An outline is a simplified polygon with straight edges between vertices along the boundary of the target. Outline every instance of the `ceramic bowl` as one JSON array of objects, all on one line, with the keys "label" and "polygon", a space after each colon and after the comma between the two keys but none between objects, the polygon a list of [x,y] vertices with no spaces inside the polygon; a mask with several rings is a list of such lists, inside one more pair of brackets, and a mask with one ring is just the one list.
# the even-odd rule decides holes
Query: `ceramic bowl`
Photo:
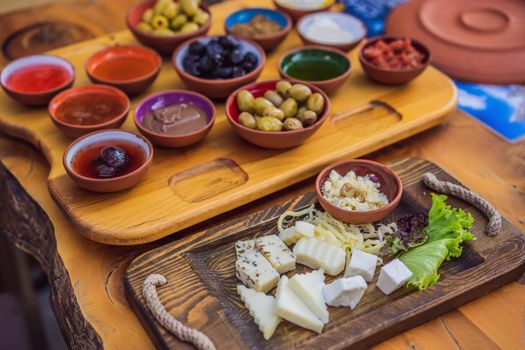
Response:
[{"label": "ceramic bowl", "polygon": [[[0,75],[0,82],[2,87],[7,94],[15,100],[23,104],[31,106],[40,106],[47,105],[52,98],[59,92],[72,86],[75,79],[75,73],[73,65],[65,59],[54,55],[43,55],[33,55],[20,58],[13,61],[6,65]],[[20,69],[29,67],[41,64],[46,64],[59,66],[67,70],[70,76],[68,80],[59,86],[45,91],[33,92],[25,92],[14,90],[8,86],[8,80],[12,73]]]},{"label": "ceramic bowl", "polygon": [[[162,58],[153,50],[139,46],[114,46],[102,50],[95,53],[86,61],[85,68],[87,74],[92,82],[102,84],[110,85],[120,89],[131,96],[142,92],[151,85],[158,75],[162,64]],[[100,73],[97,69],[112,60],[117,60],[127,58],[135,59],[137,64],[144,65],[148,63],[151,69],[143,74],[137,76],[131,79],[124,79],[116,77],[106,77]],[[126,67],[133,72],[133,66]]]},{"label": "ceramic bowl", "polygon": [[406,37],[390,36],[385,35],[383,36],[378,36],[370,39],[359,49],[359,60],[362,67],[367,76],[373,81],[387,85],[400,85],[405,84],[416,78],[419,75],[427,68],[431,60],[431,53],[427,47],[420,42],[411,39],[413,46],[419,51],[425,55],[425,60],[421,66],[413,69],[405,70],[392,70],[379,68],[368,61],[363,55],[363,50],[368,47],[375,44],[377,41],[382,40],[388,43],[397,39],[403,39]]},{"label": "ceramic bowl", "polygon": [[[318,200],[322,207],[331,215],[335,218],[346,223],[359,224],[371,223],[380,220],[390,214],[398,205],[401,199],[403,188],[401,180],[397,174],[387,167],[380,163],[368,160],[353,159],[332,164],[321,171],[316,180],[315,187]],[[368,211],[351,211],[340,208],[330,203],[323,195],[321,190],[324,183],[333,169],[343,176],[348,172],[352,170],[359,176],[369,175],[374,174],[380,183],[380,191],[386,195],[390,203],[382,208]]]},{"label": "ceramic bowl", "polygon": [[[354,16],[345,13],[335,12],[318,12],[302,17],[297,26],[297,30],[302,40],[305,45],[315,45],[334,48],[347,52],[356,47],[367,35],[367,29],[363,22]],[[316,24],[324,20],[329,21],[337,24],[340,29],[350,34],[352,38],[350,40],[342,42],[330,41],[322,40],[324,41],[317,40],[309,35],[309,29]],[[332,35],[327,35],[325,39],[330,39]]]},{"label": "ceramic bowl", "polygon": [[[233,13],[226,18],[225,23],[225,30],[227,33],[253,40],[262,47],[265,51],[271,51],[278,47],[281,42],[286,38],[292,26],[292,20],[287,14],[276,10],[264,8],[246,8]],[[243,24],[251,21],[256,15],[262,15],[267,18],[280,25],[282,29],[277,33],[254,37],[247,37],[231,32],[231,27],[239,23]]]},{"label": "ceramic bowl", "polygon": [[[318,46],[307,46],[294,49],[285,54],[278,63],[279,72],[281,77],[296,83],[310,84],[318,87],[328,94],[331,95],[345,83],[351,74],[351,62],[344,52],[337,49]],[[321,66],[325,66],[333,71],[332,77],[325,79],[321,79],[315,76],[319,70]],[[313,77],[307,80],[296,77],[296,70],[302,68],[309,72]]]},{"label": "ceramic bowl", "polygon": [[[214,123],[216,116],[216,111],[214,105],[209,99],[202,95],[197,93],[185,90],[171,90],[152,95],[141,101],[135,111],[134,121],[136,126],[142,134],[146,136],[150,141],[157,145],[170,148],[174,148],[185,147],[196,143],[203,139],[210,131]],[[150,130],[142,126],[142,121],[145,115],[150,111],[179,103],[192,103],[201,108],[208,115],[208,122],[205,127],[192,133],[176,136],[157,133]]]},{"label": "ceramic bowl", "polygon": [[[153,156],[153,148],[150,142],[144,136],[121,130],[114,129],[93,132],[82,137],[73,142],[66,150],[63,157],[63,164],[68,175],[81,187],[90,191],[108,193],[121,191],[132,187],[142,179],[148,170],[151,164]],[[105,179],[99,178],[92,178],[81,175],[76,172],[73,165],[78,152],[93,144],[116,140],[121,140],[135,145],[143,150],[146,156],[144,163],[137,169],[125,175]]]},{"label": "ceramic bowl", "polygon": [[317,87],[307,84],[313,92],[318,92],[325,98],[325,106],[316,123],[303,129],[290,131],[272,132],[268,132],[250,129],[242,125],[238,122],[238,117],[240,113],[236,101],[237,95],[240,91],[245,89],[251,92],[256,98],[263,96],[267,90],[275,90],[276,83],[280,80],[272,80],[253,83],[242,87],[233,93],[228,99],[225,106],[227,118],[235,131],[245,140],[258,146],[270,149],[285,149],[295,147],[303,143],[317,131],[327,118],[330,112],[330,101],[327,95]]},{"label": "ceramic bowl", "polygon": [[263,49],[257,44],[251,40],[239,38],[241,53],[251,52],[257,56],[258,60],[258,65],[255,69],[241,77],[226,79],[205,79],[194,76],[185,71],[183,67],[183,59],[188,53],[189,45],[196,41],[206,43],[216,36],[205,36],[191,39],[179,46],[173,55],[172,62],[177,73],[189,89],[203,94],[213,99],[225,100],[233,92],[240,87],[254,81],[258,78],[262,71],[266,61],[266,57]]},{"label": "ceramic bowl", "polygon": [[288,14],[294,22],[298,22],[301,18],[307,15],[312,13],[325,11],[329,10],[331,6],[335,3],[335,0],[326,0],[321,6],[314,8],[306,8],[294,7],[287,4],[282,0],[273,0],[274,4],[278,10]]},{"label": "ceramic bowl", "polygon": [[137,25],[141,22],[143,14],[146,10],[153,7],[157,0],[146,0],[132,7],[127,14],[126,21],[128,27],[138,41],[146,46],[150,47],[161,54],[166,56],[171,55],[176,48],[182,43],[188,39],[206,34],[210,28],[212,21],[212,16],[206,5],[202,4],[199,7],[210,15],[210,16],[207,22],[196,31],[184,34],[179,34],[171,36],[161,36],[148,33],[138,29]]},{"label": "ceramic bowl", "polygon": [[[48,109],[49,114],[54,124],[65,134],[70,137],[75,138],[99,130],[105,129],[118,128],[125,120],[129,112],[130,106],[130,99],[120,90],[111,86],[101,85],[88,85],[72,88],[64,91],[54,97],[49,104]],[[68,98],[91,92],[99,92],[113,95],[123,106],[123,112],[115,116],[109,120],[103,123],[89,125],[71,124],[57,117],[57,110]]]}]

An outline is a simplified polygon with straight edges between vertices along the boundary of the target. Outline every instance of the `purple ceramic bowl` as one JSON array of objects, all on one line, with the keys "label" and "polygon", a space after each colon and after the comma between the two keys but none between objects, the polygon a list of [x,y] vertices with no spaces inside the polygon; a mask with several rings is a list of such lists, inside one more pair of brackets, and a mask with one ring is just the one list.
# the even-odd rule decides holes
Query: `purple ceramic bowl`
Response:
[{"label": "purple ceramic bowl", "polygon": [[[172,148],[185,147],[197,143],[207,135],[211,129],[214,123],[216,115],[216,110],[214,104],[206,97],[200,94],[194,92],[183,90],[168,90],[147,97],[139,103],[135,111],[134,120],[135,124],[139,131],[153,143],[157,145]],[[203,127],[190,133],[176,136],[157,133],[142,126],[142,120],[147,113],[158,109],[180,103],[191,103],[200,108],[207,114],[208,119],[208,123]]]}]

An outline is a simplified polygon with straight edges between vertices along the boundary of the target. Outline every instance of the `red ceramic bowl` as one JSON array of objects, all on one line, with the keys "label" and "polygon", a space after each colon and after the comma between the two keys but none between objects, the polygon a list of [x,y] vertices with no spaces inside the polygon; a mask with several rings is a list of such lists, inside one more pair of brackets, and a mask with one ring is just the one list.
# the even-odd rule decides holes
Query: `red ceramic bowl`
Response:
[{"label": "red ceramic bowl", "polygon": [[[64,91],[53,98],[49,104],[48,109],[49,114],[54,124],[65,134],[70,137],[75,138],[99,130],[105,129],[118,128],[125,120],[129,112],[130,106],[130,99],[120,90],[111,86],[101,85],[87,85],[69,89]],[[114,96],[115,101],[119,101],[122,106],[122,112],[117,114],[110,119],[102,123],[87,125],[73,124],[60,119],[57,115],[58,108],[67,100],[72,97],[94,92],[98,92]]]},{"label": "red ceramic bowl", "polygon": [[285,149],[297,146],[304,142],[318,130],[327,118],[330,112],[330,102],[328,96],[320,89],[307,84],[313,92],[318,92],[324,97],[325,101],[324,109],[316,123],[303,129],[290,131],[272,132],[268,132],[250,129],[242,125],[238,122],[239,111],[236,100],[237,96],[240,91],[245,89],[249,91],[256,97],[262,97],[267,90],[274,90],[276,85],[279,80],[272,80],[270,81],[264,81],[251,84],[242,87],[229,96],[225,106],[227,118],[234,129],[239,135],[247,141],[261,147],[272,149]]},{"label": "red ceramic bowl", "polygon": [[[135,116],[134,121],[136,126],[142,134],[146,136],[150,141],[157,145],[170,148],[177,148],[189,146],[198,142],[204,138],[210,131],[214,123],[216,116],[216,110],[213,103],[209,99],[202,95],[194,92],[183,90],[169,90],[152,95],[141,101],[135,111]],[[149,112],[156,109],[182,102],[194,104],[199,107],[207,114],[208,122],[204,127],[191,133],[180,135],[169,135],[157,133],[142,126],[142,121],[145,115]]]},{"label": "red ceramic bowl", "polygon": [[[0,75],[0,82],[2,87],[6,93],[15,100],[23,104],[31,106],[40,106],[47,105],[52,98],[58,93],[72,86],[75,79],[75,73],[73,65],[65,59],[58,56],[43,54],[41,55],[33,55],[20,58],[9,63],[2,71]],[[58,86],[47,90],[35,92],[26,92],[16,90],[9,86],[8,81],[12,74],[20,69],[28,68],[37,65],[41,65],[42,64],[51,65],[60,67],[66,70],[69,75],[68,79]]]},{"label": "red ceramic bowl", "polygon": [[[68,175],[81,187],[90,191],[106,193],[121,191],[132,187],[142,179],[148,170],[151,164],[153,156],[153,148],[151,144],[147,139],[140,135],[125,131],[116,129],[97,131],[86,135],[74,141],[66,150],[63,157],[63,164]],[[94,144],[102,143],[110,145],[112,141],[123,141],[131,144],[141,149],[145,155],[145,159],[141,166],[133,171],[124,175],[110,178],[93,178],[81,175],[76,171],[74,166],[75,158],[78,152]]]},{"label": "red ceramic bowl", "polygon": [[203,94],[213,99],[225,100],[233,92],[242,86],[254,81],[258,78],[262,71],[266,61],[266,56],[263,49],[259,45],[252,41],[247,39],[238,38],[240,45],[240,50],[246,52],[253,52],[258,58],[258,66],[250,72],[240,77],[229,79],[205,79],[194,76],[186,72],[182,63],[184,58],[187,54],[189,45],[196,41],[206,42],[215,36],[205,36],[191,39],[180,45],[174,53],[172,58],[172,62],[177,73],[189,89]]},{"label": "red ceramic bowl", "polygon": [[[156,78],[160,70],[162,63],[161,57],[154,50],[139,46],[114,46],[99,51],[92,55],[86,62],[85,69],[91,81],[95,83],[110,85],[120,89],[126,93],[132,95],[142,93]],[[121,71],[119,76],[119,71],[114,68],[119,65],[123,71],[129,73],[125,74]],[[142,66],[144,69],[140,70]]]},{"label": "red ceramic bowl", "polygon": [[[382,164],[374,161],[357,159],[353,159],[332,164],[321,171],[316,180],[315,187],[318,200],[322,207],[331,215],[335,218],[346,223],[359,224],[372,223],[380,220],[393,212],[400,202],[403,190],[403,186],[401,180],[397,174]],[[380,189],[388,198],[389,204],[381,208],[368,211],[351,211],[340,208],[330,203],[323,195],[321,190],[324,183],[333,169],[343,176],[348,172],[352,170],[359,176],[375,174],[381,184]]]},{"label": "red ceramic bowl", "polygon": [[[228,16],[225,21],[224,26],[226,32],[235,36],[252,40],[261,46],[266,51],[271,51],[277,48],[287,36],[292,26],[292,19],[286,13],[271,9],[265,8],[246,8],[235,12]],[[250,21],[255,15],[262,15],[280,25],[281,25],[282,29],[275,33],[254,37],[242,36],[231,31],[231,27],[239,23],[245,23]]]},{"label": "red ceramic bowl", "polygon": [[141,22],[143,14],[146,10],[152,8],[155,4],[157,0],[146,0],[132,7],[127,14],[126,21],[128,27],[138,41],[147,46],[152,48],[156,51],[163,55],[171,55],[176,48],[182,43],[188,39],[206,34],[210,28],[212,21],[212,16],[206,5],[202,4],[200,6],[201,9],[208,13],[210,17],[207,22],[196,31],[190,33],[174,35],[175,36],[160,36],[148,33],[137,29],[137,25]]},{"label": "red ceramic bowl", "polygon": [[425,59],[422,65],[414,69],[402,70],[392,70],[379,68],[368,61],[363,55],[363,50],[368,47],[375,44],[377,41],[382,40],[388,43],[394,40],[400,39],[404,39],[405,37],[385,35],[379,36],[370,39],[359,49],[359,60],[364,71],[371,80],[387,85],[400,85],[408,83],[422,73],[428,66],[431,60],[431,53],[429,49],[420,42],[413,39],[411,39],[413,46],[419,51],[425,55]]},{"label": "red ceramic bowl", "polygon": [[335,2],[334,0],[327,0],[324,5],[318,8],[312,9],[304,9],[288,6],[280,1],[278,0],[273,0],[275,6],[279,10],[288,14],[292,18],[294,22],[298,22],[302,17],[312,13],[326,11],[328,11]]}]

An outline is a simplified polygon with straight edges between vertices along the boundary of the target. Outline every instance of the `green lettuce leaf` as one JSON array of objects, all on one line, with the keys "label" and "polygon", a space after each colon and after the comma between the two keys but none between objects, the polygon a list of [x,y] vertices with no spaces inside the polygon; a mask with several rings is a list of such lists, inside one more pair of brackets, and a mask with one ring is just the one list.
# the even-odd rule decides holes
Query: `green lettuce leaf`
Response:
[{"label": "green lettuce leaf", "polygon": [[428,239],[423,245],[416,247],[401,255],[399,259],[412,271],[413,275],[408,284],[413,285],[422,290],[432,285],[438,281],[439,277],[438,270],[444,260],[448,260],[453,257],[459,257],[463,251],[461,245],[464,241],[477,239],[472,233],[467,230],[472,227],[473,219],[470,213],[466,213],[461,209],[452,207],[446,203],[447,196],[432,194],[432,206],[429,212],[428,219],[429,222],[426,228]]}]

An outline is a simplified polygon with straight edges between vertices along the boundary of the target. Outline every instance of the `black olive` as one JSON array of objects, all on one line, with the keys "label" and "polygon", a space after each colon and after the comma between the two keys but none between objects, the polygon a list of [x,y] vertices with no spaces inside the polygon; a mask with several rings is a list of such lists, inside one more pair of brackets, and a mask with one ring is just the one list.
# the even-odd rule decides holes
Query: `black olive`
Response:
[{"label": "black olive", "polygon": [[194,42],[189,45],[189,49],[188,49],[190,54],[199,55],[201,55],[204,51],[206,47],[204,44],[199,41],[195,41],[197,42]]},{"label": "black olive", "polygon": [[236,48],[239,46],[239,42],[237,39],[230,35],[226,35],[228,36],[223,36],[219,38],[219,42],[224,46],[231,48]]},{"label": "black olive", "polygon": [[211,43],[206,46],[206,53],[211,56],[220,55],[224,55],[222,54],[226,51],[225,50],[222,45],[221,45],[218,43]]},{"label": "black olive", "polygon": [[107,178],[112,177],[117,173],[118,169],[113,167],[108,166],[104,164],[101,164],[96,166],[96,173],[98,177],[103,178]]},{"label": "black olive", "polygon": [[209,56],[202,56],[199,61],[199,64],[201,72],[205,73],[210,71],[214,69],[216,64]]},{"label": "black olive", "polygon": [[239,67],[234,67],[232,73],[232,77],[237,78],[235,77],[239,77],[245,75],[246,73],[243,68]]},{"label": "black olive", "polygon": [[229,53],[228,58],[229,62],[233,65],[237,65],[241,63],[243,61],[243,57],[241,53],[238,49],[234,49],[236,50],[233,50]]},{"label": "black olive", "polygon": [[203,74],[202,73],[198,64],[196,63],[194,63],[194,64],[188,67],[187,68],[187,72],[192,75],[195,76],[199,77]]},{"label": "black olive", "polygon": [[117,168],[121,168],[125,166],[129,161],[129,157],[125,151],[118,147],[111,146],[103,148],[99,156],[100,160],[107,165],[113,167]]},{"label": "black olive", "polygon": [[249,52],[245,54],[244,59],[243,61],[252,63],[257,64],[258,60],[257,56],[253,53],[251,52]]},{"label": "black olive", "polygon": [[219,67],[221,68],[216,68],[213,73],[213,74],[216,78],[223,79],[228,79],[232,77],[232,75],[233,69],[230,67]]},{"label": "black olive", "polygon": [[243,62],[241,66],[246,72],[250,72],[254,70],[256,68],[256,64],[255,63],[247,62]]},{"label": "black olive", "polygon": [[183,66],[185,70],[188,70],[190,66],[194,65],[200,58],[200,56],[191,54],[189,54],[185,56],[183,60]]}]

